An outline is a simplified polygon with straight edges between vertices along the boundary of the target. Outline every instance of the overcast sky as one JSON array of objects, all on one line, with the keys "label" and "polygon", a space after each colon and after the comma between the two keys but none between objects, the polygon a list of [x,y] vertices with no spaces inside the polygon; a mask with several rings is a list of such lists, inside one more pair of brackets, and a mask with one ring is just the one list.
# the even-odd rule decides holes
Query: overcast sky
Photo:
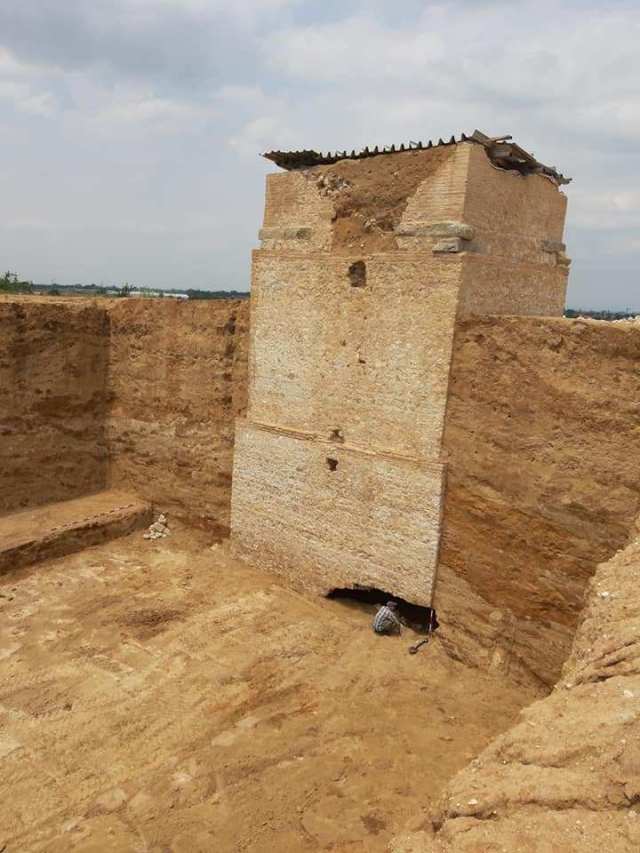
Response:
[{"label": "overcast sky", "polygon": [[640,308],[640,2],[623,0],[448,2],[321,0],[0,0],[0,265],[37,282],[99,283],[248,290],[250,258],[262,215],[264,174],[273,168],[256,155],[271,148],[347,149],[483,130],[491,136],[510,132],[523,147],[575,179],[568,188],[567,251],[573,259],[569,305]]}]

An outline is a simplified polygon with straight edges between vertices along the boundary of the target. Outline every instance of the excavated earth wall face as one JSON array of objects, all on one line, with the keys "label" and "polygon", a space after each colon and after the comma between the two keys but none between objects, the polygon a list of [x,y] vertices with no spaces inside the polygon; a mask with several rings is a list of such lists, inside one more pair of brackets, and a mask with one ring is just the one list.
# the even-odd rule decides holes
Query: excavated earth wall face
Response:
[{"label": "excavated earth wall face", "polygon": [[391,853],[476,853],[480,851],[561,851],[565,853],[598,853],[603,850],[632,853],[640,849],[640,585],[640,539],[637,532],[631,544],[599,567],[588,588],[586,606],[560,681],[551,695],[524,709],[516,726],[499,737],[452,780],[431,818],[434,827],[396,840],[390,847]]},{"label": "excavated earth wall face", "polygon": [[45,301],[25,298],[0,302],[0,513],[85,495],[111,487],[131,491],[189,523],[204,525],[217,536],[228,534],[235,418],[245,411],[249,300],[221,300],[186,303],[170,300],[119,300],[90,303],[85,300]]},{"label": "excavated earth wall face", "polygon": [[109,325],[107,311],[85,303],[74,305],[30,301],[26,300],[0,301],[0,514],[53,501],[65,500],[100,490],[106,485],[108,464],[105,437],[107,402],[106,382],[109,338]]},{"label": "excavated earth wall face", "polygon": [[121,300],[110,309],[111,337],[109,364],[110,411],[108,425],[108,440],[111,458],[110,485],[135,492],[167,512],[220,535],[228,534],[235,418],[244,412],[246,401],[246,381],[249,307],[248,300],[219,300],[184,302],[176,300]]},{"label": "excavated earth wall face", "polygon": [[553,183],[539,174],[526,177],[494,168],[481,147],[465,142],[447,147],[386,155],[268,176],[262,246],[253,255],[249,401],[246,423],[239,423],[232,501],[232,538],[240,554],[257,555],[299,586],[328,592],[333,587],[366,586],[380,588],[426,606],[431,602],[440,537],[444,478],[442,439],[456,318],[478,312],[562,314],[568,269],[561,242],[567,200]]},{"label": "excavated earth wall face", "polygon": [[441,636],[454,655],[470,663],[490,666],[519,678],[533,678],[545,685],[553,684],[568,653],[587,582],[598,565],[624,544],[640,506],[640,375],[640,330],[636,325],[560,319],[490,317],[467,320],[458,326],[454,348],[444,443],[448,469],[443,531],[435,597]]},{"label": "excavated earth wall face", "polygon": [[[597,563],[620,547],[640,506],[640,437],[638,433],[640,330],[631,325],[546,318],[491,317],[470,319],[458,324],[449,379],[443,369],[439,394],[448,399],[443,443],[448,485],[441,505],[442,463],[436,451],[442,424],[429,406],[437,387],[425,352],[391,360],[397,328],[412,339],[429,326],[429,305],[443,315],[448,290],[429,286],[416,274],[415,293],[397,290],[385,255],[377,255],[369,267],[369,289],[352,288],[340,303],[340,261],[328,265],[312,300],[300,301],[310,311],[307,323],[292,324],[283,290],[257,309],[273,324],[273,339],[258,326],[253,345],[260,354],[252,369],[258,423],[239,421],[234,490],[243,512],[239,530],[248,551],[282,569],[285,544],[291,582],[318,590],[341,585],[345,564],[358,583],[392,590],[421,603],[437,560],[435,599],[442,641],[453,656],[544,688],[553,683],[567,654],[585,586]],[[247,388],[248,302],[191,303],[127,300],[110,307],[22,300],[0,303],[1,403],[0,512],[93,493],[107,486],[107,461],[111,457],[111,485],[136,493],[173,514],[223,535],[229,526],[235,416],[244,412]],[[324,302],[335,312],[335,326],[325,325],[319,306]],[[330,351],[335,359],[322,378],[314,371]],[[275,384],[280,362],[287,364],[292,375]],[[371,324],[365,317],[385,317],[385,323]],[[406,282],[415,266],[407,257]],[[441,512],[444,534],[437,552]],[[287,319],[297,338],[287,337]]]}]

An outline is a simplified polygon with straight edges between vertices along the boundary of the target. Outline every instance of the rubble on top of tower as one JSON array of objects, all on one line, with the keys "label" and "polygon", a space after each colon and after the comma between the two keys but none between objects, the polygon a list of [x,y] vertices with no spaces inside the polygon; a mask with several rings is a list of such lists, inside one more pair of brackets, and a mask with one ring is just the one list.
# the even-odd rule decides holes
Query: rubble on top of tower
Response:
[{"label": "rubble on top of tower", "polygon": [[572,178],[567,178],[554,167],[546,166],[535,159],[534,155],[512,142],[511,135],[491,137],[476,129],[471,135],[461,134],[458,141],[453,134],[447,142],[440,138],[436,144],[431,140],[426,143],[409,141],[408,145],[402,144],[398,147],[394,145],[386,146],[381,149],[377,146],[371,149],[367,147],[358,152],[354,150],[323,154],[312,150],[266,152],[262,156],[284,169],[293,170],[334,163],[346,159],[353,160],[394,153],[460,144],[466,142],[482,145],[485,149],[490,160],[498,167],[525,175],[532,174],[540,174],[546,176],[559,186],[570,182]]}]

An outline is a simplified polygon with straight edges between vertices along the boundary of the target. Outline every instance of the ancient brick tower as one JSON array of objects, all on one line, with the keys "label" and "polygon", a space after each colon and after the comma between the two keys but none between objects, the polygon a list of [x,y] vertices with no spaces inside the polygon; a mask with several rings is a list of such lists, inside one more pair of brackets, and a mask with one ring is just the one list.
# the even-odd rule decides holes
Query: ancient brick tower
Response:
[{"label": "ancient brick tower", "polygon": [[249,405],[246,419],[237,423],[232,505],[232,539],[237,549],[287,575],[294,584],[325,592],[335,587],[375,587],[420,604],[430,604],[437,562],[446,463],[440,453],[454,331],[457,319],[470,313],[562,315],[569,264],[562,244],[566,199],[557,186],[565,180],[515,145],[477,133],[458,142],[389,153],[321,157],[313,152],[267,155],[289,171],[268,175],[262,245],[253,255]]}]

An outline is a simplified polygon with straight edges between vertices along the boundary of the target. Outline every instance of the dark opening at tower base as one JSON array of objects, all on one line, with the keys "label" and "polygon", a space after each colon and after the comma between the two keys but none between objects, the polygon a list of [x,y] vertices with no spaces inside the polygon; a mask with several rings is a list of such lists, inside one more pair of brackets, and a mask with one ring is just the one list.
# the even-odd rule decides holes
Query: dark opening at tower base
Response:
[{"label": "dark opening at tower base", "polygon": [[325,597],[374,613],[380,605],[393,601],[398,605],[398,612],[404,624],[416,632],[425,635],[431,633],[437,629],[438,623],[435,609],[429,607],[417,605],[397,596],[376,588],[356,587],[350,588],[334,588]]}]

